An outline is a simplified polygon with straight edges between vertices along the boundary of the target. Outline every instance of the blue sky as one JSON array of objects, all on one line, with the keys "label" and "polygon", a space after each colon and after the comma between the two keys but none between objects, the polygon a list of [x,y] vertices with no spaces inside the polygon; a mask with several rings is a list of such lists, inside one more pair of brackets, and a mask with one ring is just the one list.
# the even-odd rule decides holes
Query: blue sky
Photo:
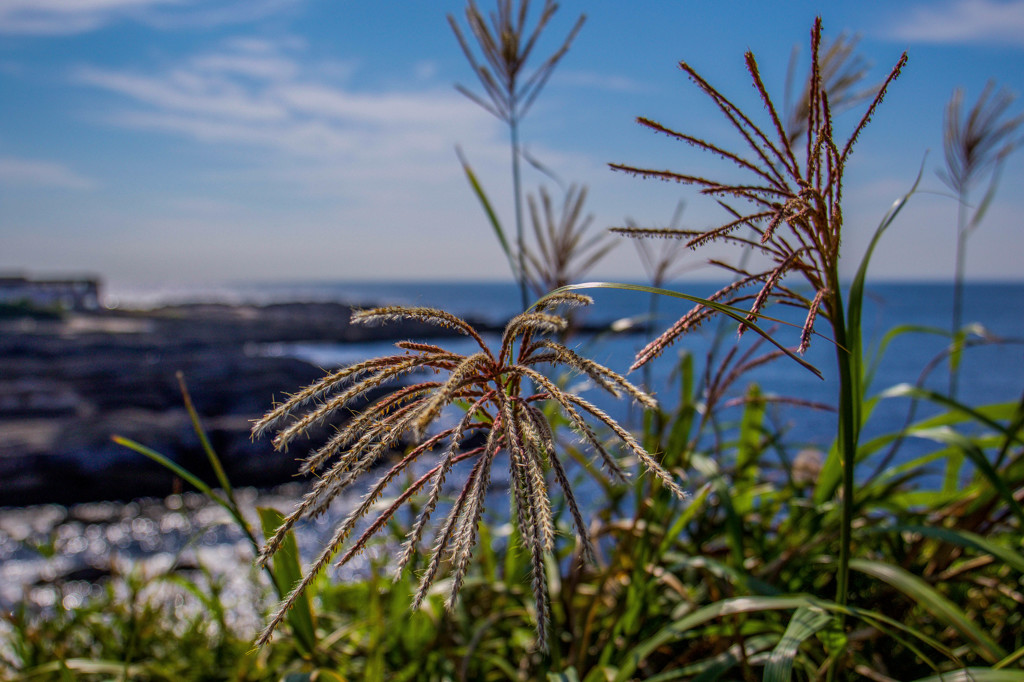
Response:
[{"label": "blue sky", "polygon": [[[458,164],[454,149],[459,144],[473,163],[509,227],[512,221],[506,128],[455,90],[455,82],[478,88],[445,20],[449,12],[461,18],[464,2],[308,0],[0,0],[0,271],[97,273],[116,285],[257,280],[505,278],[508,269]],[[791,50],[800,45],[805,66],[813,16],[822,14],[826,35],[857,34],[860,53],[873,65],[871,79],[880,80],[905,49],[911,60],[858,145],[847,173],[845,243],[850,272],[879,218],[925,164],[923,187],[885,242],[872,271],[880,279],[945,279],[953,269],[955,205],[934,173],[942,162],[942,114],[954,87],[963,87],[971,104],[989,78],[1018,95],[1024,90],[1024,3],[1020,0],[935,0],[928,2],[595,2],[563,2],[540,48],[551,49],[583,11],[588,17],[581,33],[522,127],[527,149],[568,183],[586,184],[596,230],[625,222],[665,227],[680,199],[687,201],[683,224],[700,228],[722,220],[718,207],[682,186],[633,179],[606,169],[612,161],[698,173],[712,171],[711,160],[636,125],[638,114],[734,147],[736,139],[675,65],[685,59],[725,93],[759,111],[742,62],[745,49],[754,51],[769,89],[781,96]],[[1024,237],[1024,152],[1005,167],[998,201],[969,244],[968,275],[984,279],[1020,279]],[[643,278],[633,246],[624,242],[594,271],[594,277]],[[551,180],[529,171],[524,186],[560,192]],[[840,131],[856,123],[853,114],[839,120]],[[714,272],[700,269],[691,276],[711,278]]]}]

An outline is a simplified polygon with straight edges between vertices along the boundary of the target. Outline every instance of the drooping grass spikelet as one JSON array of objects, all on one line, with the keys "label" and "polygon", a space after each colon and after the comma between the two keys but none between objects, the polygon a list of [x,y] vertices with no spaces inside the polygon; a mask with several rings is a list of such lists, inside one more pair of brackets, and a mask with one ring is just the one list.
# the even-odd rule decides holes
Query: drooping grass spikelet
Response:
[{"label": "drooping grass spikelet", "polygon": [[[445,603],[451,608],[469,568],[491,480],[491,469],[498,456],[508,457],[516,515],[531,562],[539,644],[546,646],[547,588],[544,557],[555,550],[556,534],[547,476],[550,471],[565,494],[584,558],[594,555],[584,519],[558,456],[554,430],[534,402],[552,399],[614,477],[625,478],[625,472],[586,420],[588,416],[617,435],[623,446],[662,481],[670,478],[624,429],[590,403],[560,387],[532,367],[542,362],[561,366],[592,379],[595,387],[618,397],[624,393],[646,407],[657,405],[652,398],[615,372],[541,336],[565,329],[565,318],[549,311],[559,305],[583,305],[591,298],[565,291],[545,301],[542,311],[523,313],[509,322],[496,353],[487,348],[478,332],[461,319],[437,309],[388,306],[353,314],[356,323],[414,320],[456,329],[476,340],[482,350],[466,356],[444,350],[441,346],[413,341],[397,344],[402,353],[364,362],[335,372],[276,407],[254,428],[257,434],[276,427],[275,447],[283,448],[317,424],[352,411],[352,403],[372,389],[394,388],[392,392],[358,408],[329,440],[307,456],[303,471],[320,473],[318,480],[264,546],[259,560],[266,563],[298,520],[316,516],[387,454],[405,447],[405,454],[376,479],[337,528],[301,582],[283,602],[259,638],[265,644],[299,594],[344,549],[339,565],[353,559],[413,495],[426,492],[425,502],[396,559],[399,572],[407,568],[439,502],[447,480],[457,462],[473,462],[459,494],[433,539],[431,555],[412,601],[418,609],[446,560],[451,566],[452,585]],[[374,512],[383,496],[415,462],[426,456],[438,456],[438,462],[380,511]],[[457,424],[438,430],[435,425],[446,407],[458,404],[466,410]],[[421,370],[443,375],[439,380],[395,385]],[[465,449],[466,436],[486,430],[486,445]],[[353,531],[366,518],[369,526],[352,541]],[[524,385],[537,387],[535,393],[522,395]],[[518,362],[512,362],[513,348],[519,347]]]},{"label": "drooping grass spikelet", "polygon": [[[464,434],[476,412],[483,406],[484,399],[482,398],[466,409],[466,414],[452,433],[449,447],[446,451],[439,465],[431,487],[427,501],[423,506],[415,523],[402,547],[402,551],[397,562],[395,575],[397,579],[414,554],[423,532],[439,500],[446,477],[454,461]],[[489,435],[488,447],[490,446],[492,431]]]},{"label": "drooping grass spikelet", "polygon": [[814,327],[815,321],[823,301],[828,293],[828,289],[822,289],[817,292],[812,302],[808,308],[808,313],[804,324],[801,331],[801,338],[798,352],[802,353],[806,351],[809,346]]},{"label": "drooping grass spikelet", "polygon": [[478,353],[463,359],[450,372],[448,380],[426,401],[416,415],[413,425],[413,438],[419,440],[424,434],[426,429],[439,415],[444,406],[451,403],[460,388],[462,388],[468,376],[476,369],[477,363],[486,362],[486,354]]},{"label": "drooping grass spikelet", "polygon": [[552,310],[562,305],[573,307],[580,307],[590,305],[594,302],[592,297],[573,291],[553,291],[542,298],[535,306],[538,311]]},{"label": "drooping grass spikelet", "polygon": [[680,499],[686,499],[687,495],[668,472],[660,466],[651,454],[647,452],[633,436],[608,415],[596,406],[577,396],[568,393],[570,401],[598,419],[613,431],[619,438],[638,458],[644,464],[646,469],[655,474],[670,491]]}]

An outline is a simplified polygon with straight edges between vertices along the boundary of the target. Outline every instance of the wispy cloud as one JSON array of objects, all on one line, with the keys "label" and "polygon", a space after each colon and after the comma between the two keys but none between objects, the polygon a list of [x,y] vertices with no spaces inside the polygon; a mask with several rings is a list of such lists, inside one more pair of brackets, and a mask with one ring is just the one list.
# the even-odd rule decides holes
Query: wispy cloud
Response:
[{"label": "wispy cloud", "polygon": [[96,182],[81,175],[63,164],[48,161],[11,157],[0,157],[0,186],[9,187],[37,187],[82,190],[96,188]]},{"label": "wispy cloud", "polygon": [[65,189],[93,189],[96,185],[95,181],[76,172],[67,166],[49,161],[42,161],[35,159],[20,159],[13,157],[0,157],[0,186],[53,187]]},{"label": "wispy cloud", "polygon": [[947,0],[943,2],[920,4],[892,20],[892,29],[888,32],[891,37],[916,42],[955,44],[974,44],[995,43],[1024,48],[1024,0]]},{"label": "wispy cloud", "polygon": [[496,123],[451,88],[374,91],[361,91],[347,86],[343,77],[339,83],[337,64],[318,65],[307,59],[300,42],[284,40],[279,44],[233,40],[210,52],[198,55],[159,70],[145,72],[83,66],[72,72],[72,79],[79,84],[121,96],[121,106],[112,106],[106,122],[117,126],[162,131],[198,140],[266,148],[294,157],[332,159],[345,164],[361,163],[368,167],[399,162],[418,167],[426,163],[423,154],[449,153],[454,142],[482,143],[495,138]]},{"label": "wispy cloud", "polygon": [[649,91],[651,87],[639,81],[628,77],[589,71],[559,71],[554,78],[559,84],[618,93],[640,93]]},{"label": "wispy cloud", "polygon": [[120,21],[134,21],[162,29],[203,28],[240,23],[261,19],[295,4],[295,0],[222,0],[211,2],[204,0],[3,0],[0,4],[0,34],[43,35],[72,35],[96,30]]}]

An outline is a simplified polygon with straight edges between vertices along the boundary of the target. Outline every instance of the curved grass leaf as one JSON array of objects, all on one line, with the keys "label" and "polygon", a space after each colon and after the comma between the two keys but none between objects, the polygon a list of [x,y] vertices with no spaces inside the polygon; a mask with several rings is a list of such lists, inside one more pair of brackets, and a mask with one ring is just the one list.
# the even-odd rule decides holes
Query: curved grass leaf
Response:
[{"label": "curved grass leaf", "polygon": [[[847,306],[845,339],[850,362],[853,398],[851,402],[853,423],[849,425],[858,435],[863,422],[863,415],[866,380],[863,364],[862,337],[863,296],[868,267],[875,248],[886,230],[890,227],[909,199],[915,192],[923,174],[924,162],[910,190],[896,200],[881,220],[863,257],[849,289]],[[842,476],[842,463],[837,439],[836,444],[832,447],[822,469],[821,477],[814,493],[815,503],[820,505],[833,496]]]},{"label": "curved grass leaf", "polygon": [[864,382],[865,392],[873,381],[883,358],[890,344],[898,338],[906,334],[917,333],[948,337],[949,331],[941,328],[911,324],[904,324],[893,327],[884,334],[873,354],[872,360],[866,371]]},{"label": "curved grass leaf", "polygon": [[239,508],[233,499],[227,500],[218,493],[201,479],[168,457],[133,440],[114,434],[110,439],[115,443],[143,455],[159,464],[192,486],[210,500],[225,509],[231,516],[239,528],[246,536],[256,553],[260,550],[255,539],[248,521],[243,517]]},{"label": "curved grass leaf", "polygon": [[1018,662],[1019,661],[1024,660],[1024,647],[1021,647],[997,663],[994,667],[997,668],[1005,668]]},{"label": "curved grass leaf", "polygon": [[625,682],[632,679],[637,668],[649,655],[662,646],[685,635],[694,628],[707,622],[732,614],[794,609],[813,605],[808,597],[763,597],[740,597],[719,601],[699,609],[680,618],[665,626],[629,651],[623,658],[623,664],[613,679],[617,682]]},{"label": "curved grass leaf", "polygon": [[[1020,433],[1019,429],[1015,430],[999,423],[980,409],[973,408],[938,392],[904,383],[894,386],[881,393],[879,397],[886,398],[905,397],[928,401],[944,407],[952,412],[956,412],[981,424],[1020,444],[1024,445],[1024,434]],[[1011,410],[1015,406],[1011,403],[989,406],[993,408],[1001,408],[1005,411]]]},{"label": "curved grass leaf", "polygon": [[142,665],[127,665],[123,662],[104,660],[75,659],[58,660],[23,671],[23,679],[32,679],[46,674],[57,673],[65,674],[70,671],[83,675],[109,675],[111,679],[123,679],[127,676],[133,679],[145,679],[153,672]]},{"label": "curved grass leaf", "polygon": [[490,224],[508,261],[514,277],[519,280],[519,269],[505,233],[489,199],[472,168],[459,147],[455,148],[464,172],[487,217]]},{"label": "curved grass leaf", "polygon": [[697,514],[703,512],[712,491],[712,484],[708,482],[703,484],[697,492],[693,494],[683,510],[677,516],[665,534],[657,554],[664,554],[675,540],[682,534],[687,525],[693,521]]},{"label": "curved grass leaf", "polygon": [[[293,532],[288,532],[280,548],[273,556],[273,578],[278,596],[283,598],[291,592],[293,587],[302,580],[303,576],[297,544]],[[299,595],[294,604],[287,614],[286,619],[292,629],[301,648],[308,653],[313,653],[316,643],[313,611],[306,591]],[[274,508],[259,507],[258,511],[265,538],[271,538],[284,521],[283,515]]]},{"label": "curved grass leaf", "polygon": [[846,319],[848,348],[853,366],[854,379],[857,385],[857,398],[855,409],[859,409],[859,404],[863,399],[864,380],[862,350],[861,346],[862,332],[863,297],[868,267],[876,247],[885,231],[890,227],[909,199],[916,191],[922,177],[924,168],[923,160],[917,176],[909,191],[897,199],[882,218],[860,262],[858,269],[849,289]]},{"label": "curved grass leaf", "polygon": [[818,608],[802,607],[797,609],[789,623],[781,639],[772,652],[764,672],[763,682],[786,682],[790,680],[795,656],[801,644],[833,621],[834,616]]},{"label": "curved grass leaf", "polygon": [[941,653],[952,661],[956,660],[955,653],[937,641],[925,634],[881,613],[851,606],[843,607],[831,602],[807,596],[761,596],[730,598],[709,605],[687,614],[665,626],[629,651],[622,658],[622,666],[612,679],[616,682],[625,682],[632,679],[639,665],[656,650],[687,635],[700,626],[728,615],[806,608],[855,618],[891,636],[896,632],[913,638],[896,637],[906,646],[916,653],[920,659],[934,669],[938,669],[915,643],[920,642]]},{"label": "curved grass leaf", "polygon": [[218,482],[225,493],[229,502],[234,503],[233,489],[221,463],[220,459],[217,455],[211,444],[204,428],[202,427],[198,413],[195,408],[186,384],[183,372],[177,371],[176,376],[183,399],[184,405],[188,414],[195,433],[200,441],[201,446],[214,472]]},{"label": "curved grass leaf", "polygon": [[1002,670],[990,668],[978,668],[974,667],[948,672],[920,679],[913,682],[1019,682],[1024,680],[1024,671],[1018,670]]},{"label": "curved grass leaf", "polygon": [[227,501],[218,495],[212,488],[199,478],[166,456],[132,440],[118,435],[112,435],[111,440],[115,443],[143,455],[164,467],[183,480],[191,485],[214,502],[218,504],[234,515],[234,511]]},{"label": "curved grass leaf", "polygon": [[646,678],[646,682],[667,682],[671,680],[688,680],[692,682],[713,682],[725,678],[725,674],[743,661],[755,664],[765,653],[771,647],[778,641],[778,635],[768,634],[745,638],[741,651],[739,643],[720,654],[680,668],[663,672]]},{"label": "curved grass leaf", "polygon": [[[924,664],[938,672],[939,667],[925,652],[917,643],[923,643],[955,663],[959,661],[955,652],[932,637],[898,620],[877,612],[853,606],[848,606],[842,609],[830,604],[818,604],[823,608],[835,609],[836,612],[857,618],[891,638],[896,642],[914,653]],[[844,633],[837,633],[841,636],[845,637]]]},{"label": "curved grass leaf", "polygon": [[[1021,400],[1018,402],[1013,415],[1010,419],[1008,430],[1010,434],[1016,434],[1024,430],[1024,396],[1023,394]],[[1010,449],[1012,442],[1012,437],[1008,436],[1001,447],[999,452],[995,460],[995,466],[1001,466]]]},{"label": "curved grass leaf", "polygon": [[956,448],[962,452],[969,458],[982,476],[999,494],[1013,513],[1024,522],[1024,511],[1007,484],[1005,480],[994,468],[982,450],[969,438],[946,427],[913,431],[912,436],[932,440]]},{"label": "curved grass leaf", "polygon": [[895,533],[909,532],[936,539],[965,548],[971,548],[991,555],[1017,571],[1024,573],[1024,556],[1009,548],[994,542],[980,535],[969,531],[938,527],[904,524],[900,525],[870,528],[863,531],[868,534]]},{"label": "curved grass leaf", "polygon": [[[758,334],[799,364],[813,373],[820,379],[824,380],[822,373],[813,365],[779,343],[770,335],[755,324],[747,320],[750,311],[702,298],[670,290],[644,285],[608,282],[589,282],[567,285],[549,292],[548,296],[562,292],[596,288],[605,288],[626,290],[673,297],[678,298],[702,305],[728,316]],[[758,313],[756,317],[761,320],[766,320],[793,327],[801,327],[799,325]]]},{"label": "curved grass leaf", "polygon": [[703,571],[744,591],[757,595],[778,596],[781,592],[778,588],[740,569],[735,568],[713,558],[704,556],[679,556],[674,553],[668,553],[665,557],[666,562],[670,562],[672,572],[677,572],[690,569]]},{"label": "curved grass leaf", "polygon": [[883,581],[905,594],[918,605],[958,631],[977,645],[977,653],[993,664],[1006,656],[1006,652],[979,627],[955,604],[923,580],[899,567],[886,563],[861,559],[852,559],[849,567]]}]

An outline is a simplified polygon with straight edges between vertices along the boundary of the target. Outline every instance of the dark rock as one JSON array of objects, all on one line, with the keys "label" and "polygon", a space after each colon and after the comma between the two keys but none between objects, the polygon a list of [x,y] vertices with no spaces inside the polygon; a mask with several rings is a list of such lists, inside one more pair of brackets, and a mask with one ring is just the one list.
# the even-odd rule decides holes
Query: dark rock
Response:
[{"label": "dark rock", "polygon": [[321,377],[322,370],[297,359],[259,354],[260,347],[281,342],[359,342],[373,340],[451,336],[451,331],[417,323],[370,327],[350,324],[350,307],[333,303],[298,303],[263,306],[185,305],[144,312],[115,311],[69,314],[59,319],[0,319],[0,488],[0,506],[161,496],[180,489],[182,483],[164,467],[110,440],[115,433],[161,453],[212,484],[216,479],[186,412],[177,376],[181,372],[210,440],[234,485],[275,485],[296,475],[301,446],[290,454],[273,452],[268,441],[251,441],[250,424],[278,400]]}]

